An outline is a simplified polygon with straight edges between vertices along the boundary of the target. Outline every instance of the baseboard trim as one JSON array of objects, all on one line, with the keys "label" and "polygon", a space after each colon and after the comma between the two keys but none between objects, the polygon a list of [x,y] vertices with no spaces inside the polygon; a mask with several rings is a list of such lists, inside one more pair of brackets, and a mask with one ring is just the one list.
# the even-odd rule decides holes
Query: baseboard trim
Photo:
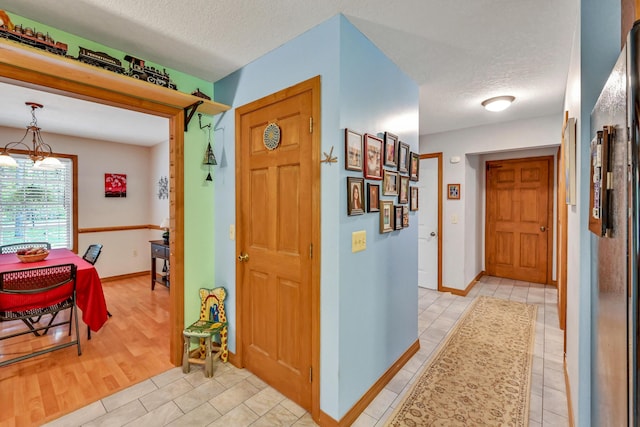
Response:
[{"label": "baseboard trim", "polygon": [[443,286],[441,287],[440,291],[445,292],[449,292],[455,295],[462,296],[466,296],[472,290],[475,285],[486,273],[485,271],[481,271],[467,286],[465,289],[461,290],[462,289],[451,288]]},{"label": "baseboard trim", "polygon": [[570,427],[574,427],[575,425],[573,416],[572,403],[569,378],[567,368],[566,358],[565,356],[563,361],[564,367],[564,373],[566,390],[566,394],[568,410],[568,419]]},{"label": "baseboard trim", "polygon": [[131,273],[122,275],[112,276],[103,278],[99,278],[102,283],[107,282],[125,279],[131,278],[138,277],[151,274],[150,273],[150,271],[140,271],[142,272]]},{"label": "baseboard trim", "polygon": [[419,351],[420,347],[420,341],[416,340],[396,361],[370,388],[352,407],[339,421],[337,421],[325,413],[321,411],[318,421],[319,425],[323,427],[344,427],[352,425],[355,421],[366,408],[391,380],[400,369],[410,360],[413,355]]}]

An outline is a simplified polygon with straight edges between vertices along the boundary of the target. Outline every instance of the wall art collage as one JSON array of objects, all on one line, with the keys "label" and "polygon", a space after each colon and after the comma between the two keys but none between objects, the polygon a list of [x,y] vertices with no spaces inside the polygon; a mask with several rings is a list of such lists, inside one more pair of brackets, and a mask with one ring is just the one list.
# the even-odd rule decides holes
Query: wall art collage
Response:
[{"label": "wall art collage", "polygon": [[[345,128],[345,169],[351,171],[362,172],[363,176],[353,176],[347,177],[347,215],[360,215],[365,213],[376,212],[380,215],[380,232],[384,233],[409,227],[409,211],[418,211],[418,187],[409,185],[411,181],[417,182],[419,178],[419,154],[410,151],[410,146],[399,140],[398,136],[389,132],[385,132],[382,137],[367,133],[363,134]],[[384,198],[392,196],[397,200]]]}]

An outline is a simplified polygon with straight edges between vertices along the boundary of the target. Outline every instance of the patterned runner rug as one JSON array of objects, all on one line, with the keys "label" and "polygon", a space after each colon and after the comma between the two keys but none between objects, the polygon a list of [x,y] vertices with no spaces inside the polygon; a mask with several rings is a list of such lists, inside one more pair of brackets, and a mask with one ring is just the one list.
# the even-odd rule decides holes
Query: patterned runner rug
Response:
[{"label": "patterned runner rug", "polygon": [[535,333],[536,306],[482,296],[474,301],[429,362],[409,392],[395,410],[386,426],[527,426],[529,419],[529,400]]}]

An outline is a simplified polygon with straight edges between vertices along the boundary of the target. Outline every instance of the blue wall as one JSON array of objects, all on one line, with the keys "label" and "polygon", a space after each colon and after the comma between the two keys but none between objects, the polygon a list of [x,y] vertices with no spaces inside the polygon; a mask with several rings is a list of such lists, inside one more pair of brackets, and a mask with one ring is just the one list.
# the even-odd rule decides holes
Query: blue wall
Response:
[{"label": "blue wall", "polygon": [[[215,263],[216,283],[229,287],[228,312],[231,327],[229,341],[231,351],[236,352],[235,242],[229,239],[229,226],[235,223],[235,108],[315,76],[321,75],[321,151],[328,153],[333,147],[339,163],[321,165],[321,303],[320,409],[338,421],[417,338],[417,215],[411,215],[410,228],[383,235],[378,232],[379,216],[372,213],[350,218],[346,213],[346,176],[358,175],[344,169],[344,127],[371,133],[389,131],[397,134],[417,152],[418,144],[418,87],[341,15],[330,19],[214,84],[216,101],[231,105],[233,110],[215,117],[215,156],[220,159],[215,178]],[[351,254],[351,231],[367,230],[367,251]],[[390,127],[395,119],[408,117],[416,117],[411,130]]]}]

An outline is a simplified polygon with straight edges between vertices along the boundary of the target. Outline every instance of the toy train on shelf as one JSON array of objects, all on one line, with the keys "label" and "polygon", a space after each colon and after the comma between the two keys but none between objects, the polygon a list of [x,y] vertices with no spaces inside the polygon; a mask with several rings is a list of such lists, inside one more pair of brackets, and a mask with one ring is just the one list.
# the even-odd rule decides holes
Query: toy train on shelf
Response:
[{"label": "toy train on shelf", "polygon": [[41,32],[37,32],[33,29],[19,25],[15,25],[12,29],[3,24],[0,27],[0,37],[1,37],[72,59],[76,59],[81,62],[105,69],[112,72],[125,75],[171,89],[177,90],[177,87],[170,77],[166,70],[159,71],[154,67],[147,66],[144,60],[127,55],[123,59],[129,63],[128,68],[123,67],[121,61],[103,52],[98,52],[87,49],[83,47],[79,47],[79,53],[77,58],[67,55],[68,47],[66,43],[56,42],[49,35]]}]

